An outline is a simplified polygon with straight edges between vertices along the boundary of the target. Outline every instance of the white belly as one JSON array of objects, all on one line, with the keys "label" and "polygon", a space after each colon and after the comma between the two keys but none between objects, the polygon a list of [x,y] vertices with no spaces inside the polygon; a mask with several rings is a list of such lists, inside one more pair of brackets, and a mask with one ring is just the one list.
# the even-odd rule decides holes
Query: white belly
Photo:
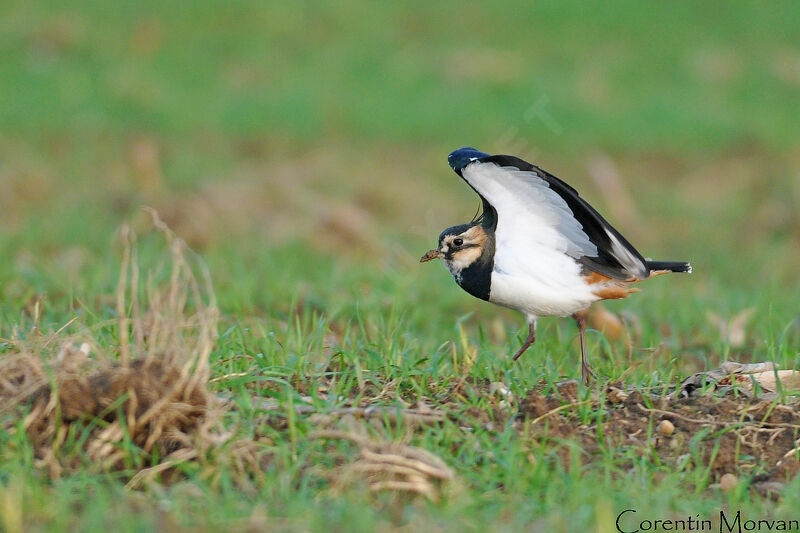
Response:
[{"label": "white belly", "polygon": [[510,273],[498,268],[492,273],[489,302],[521,311],[529,317],[556,316],[567,316],[587,307],[601,298],[592,293],[589,286],[580,275],[580,267],[573,259],[563,256],[555,261],[558,265],[554,265],[541,257],[535,266],[529,264],[524,273]]}]

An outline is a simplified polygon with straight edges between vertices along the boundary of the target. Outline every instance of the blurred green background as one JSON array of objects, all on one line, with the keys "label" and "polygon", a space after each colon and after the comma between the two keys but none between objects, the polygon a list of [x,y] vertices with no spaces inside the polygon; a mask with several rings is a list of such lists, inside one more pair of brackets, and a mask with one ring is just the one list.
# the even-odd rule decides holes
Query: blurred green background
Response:
[{"label": "blurred green background", "polygon": [[477,204],[472,194],[445,165],[448,152],[466,144],[494,153],[512,153],[540,165],[573,184],[649,257],[690,259],[696,268],[692,281],[669,282],[687,290],[684,296],[713,299],[720,290],[732,295],[716,302],[728,314],[758,293],[797,294],[800,243],[800,8],[790,1],[761,6],[746,2],[663,3],[653,2],[506,2],[495,7],[446,2],[359,3],[236,2],[13,2],[3,5],[0,27],[0,281],[6,332],[19,303],[39,294],[85,296],[103,283],[95,261],[106,253],[118,224],[149,204],[214,265],[216,280],[237,287],[244,277],[281,279],[262,295],[245,288],[224,300],[232,311],[280,306],[307,280],[307,291],[326,293],[301,259],[294,274],[264,261],[284,249],[289,262],[298,249],[348,270],[354,261],[369,268],[398,268],[413,284],[452,288],[443,272],[412,264],[444,227],[470,218]]},{"label": "blurred green background", "polygon": [[[43,328],[56,329],[77,314],[89,323],[112,317],[119,252],[117,229],[126,219],[145,232],[140,206],[151,205],[209,264],[226,327],[241,327],[239,341],[223,335],[216,357],[262,351],[282,364],[335,342],[385,380],[375,354],[414,360],[426,354],[447,355],[460,325],[481,350],[473,375],[509,381],[518,395],[539,380],[578,375],[572,323],[543,321],[539,343],[521,365],[511,366],[503,356],[514,351],[524,332],[521,317],[482,303],[459,291],[442,266],[416,264],[444,227],[469,220],[478,205],[475,195],[446,165],[447,153],[466,144],[491,153],[510,153],[537,164],[572,184],[648,257],[692,261],[695,274],[650,280],[641,294],[608,308],[637,318],[636,359],[666,346],[633,377],[637,384],[669,380],[728,358],[795,364],[800,337],[797,300],[800,293],[800,6],[797,2],[506,1],[480,5],[457,2],[342,2],[5,2],[0,5],[0,338],[12,336],[16,324],[29,324],[35,301],[44,301]],[[570,530],[569,515],[588,525],[593,514],[577,499],[543,523],[551,530]],[[630,361],[590,333],[594,349],[613,353],[598,363],[601,376],[620,376]],[[730,320],[741,316],[743,340],[730,338]],[[143,242],[142,261],[152,258]]]}]

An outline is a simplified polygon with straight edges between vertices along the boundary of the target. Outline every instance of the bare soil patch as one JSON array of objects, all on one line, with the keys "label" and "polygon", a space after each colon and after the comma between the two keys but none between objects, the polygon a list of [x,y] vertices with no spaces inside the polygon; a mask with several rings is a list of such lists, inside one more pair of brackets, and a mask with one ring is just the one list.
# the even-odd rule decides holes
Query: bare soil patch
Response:
[{"label": "bare soil patch", "polygon": [[[786,405],[730,392],[721,396],[713,392],[685,397],[634,390],[624,392],[614,387],[608,387],[603,398],[590,400],[596,414],[590,424],[582,423],[573,407],[581,403],[574,400],[574,383],[560,386],[558,392],[547,396],[536,390],[530,390],[520,403],[516,421],[534,442],[557,447],[560,438],[580,442],[587,461],[607,450],[616,450],[620,455],[631,450],[636,456],[646,458],[661,468],[685,470],[693,468],[708,468],[713,479],[718,482],[725,474],[750,477],[755,489],[775,492],[800,470],[800,450],[798,440],[800,429],[800,408],[796,405]],[[565,462],[571,459],[565,447],[560,454]]]}]

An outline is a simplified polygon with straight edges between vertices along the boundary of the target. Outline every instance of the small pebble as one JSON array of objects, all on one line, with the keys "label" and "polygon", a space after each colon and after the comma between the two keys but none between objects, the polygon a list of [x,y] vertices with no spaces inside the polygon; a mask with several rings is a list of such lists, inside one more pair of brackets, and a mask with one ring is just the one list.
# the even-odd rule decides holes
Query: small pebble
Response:
[{"label": "small pebble", "polygon": [[660,434],[665,436],[669,436],[673,434],[675,429],[673,423],[666,419],[662,420],[658,426],[658,430]]},{"label": "small pebble", "polygon": [[626,393],[619,389],[615,387],[609,387],[606,393],[606,398],[609,402],[614,403],[622,403],[626,401],[628,397]]},{"label": "small pebble", "polygon": [[732,489],[737,485],[738,481],[737,477],[733,474],[729,473],[725,473],[720,479],[719,485],[721,490],[725,493],[729,492]]}]

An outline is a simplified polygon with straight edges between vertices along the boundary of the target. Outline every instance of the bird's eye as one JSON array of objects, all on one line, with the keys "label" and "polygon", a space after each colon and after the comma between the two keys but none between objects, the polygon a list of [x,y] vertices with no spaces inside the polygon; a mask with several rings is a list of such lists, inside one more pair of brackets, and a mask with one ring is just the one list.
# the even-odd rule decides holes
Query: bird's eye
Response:
[{"label": "bird's eye", "polygon": [[456,246],[461,246],[463,243],[463,239],[459,238],[457,238],[453,240],[453,244]]}]

